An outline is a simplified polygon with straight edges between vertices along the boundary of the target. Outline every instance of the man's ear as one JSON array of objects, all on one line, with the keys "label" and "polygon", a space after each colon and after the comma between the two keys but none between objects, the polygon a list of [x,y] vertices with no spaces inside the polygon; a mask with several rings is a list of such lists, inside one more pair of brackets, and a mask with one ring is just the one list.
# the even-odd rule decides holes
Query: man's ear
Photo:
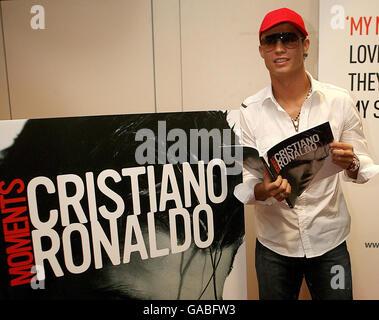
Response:
[{"label": "man's ear", "polygon": [[307,53],[310,46],[310,41],[307,37],[306,39],[304,39],[303,43],[303,47],[304,53]]},{"label": "man's ear", "polygon": [[263,54],[263,50],[261,46],[259,44],[259,52],[261,57],[264,58]]}]

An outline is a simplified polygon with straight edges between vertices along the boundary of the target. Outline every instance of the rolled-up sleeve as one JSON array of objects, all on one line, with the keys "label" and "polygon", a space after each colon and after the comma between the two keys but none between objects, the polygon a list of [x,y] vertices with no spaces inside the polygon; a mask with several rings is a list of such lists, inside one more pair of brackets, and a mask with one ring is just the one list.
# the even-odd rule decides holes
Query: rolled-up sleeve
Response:
[{"label": "rolled-up sleeve", "polygon": [[[257,170],[252,169],[247,166],[250,166],[245,161],[243,171],[243,182],[235,187],[234,192],[235,197],[240,201],[245,204],[253,204],[258,203],[265,204],[269,205],[273,203],[273,199],[269,198],[264,201],[259,201],[255,199],[255,195],[254,191],[256,184],[257,184],[263,181],[262,173]],[[240,127],[241,131],[242,145],[250,146],[256,148],[256,142],[254,134],[253,135],[254,128],[250,128],[246,121],[244,111],[242,108],[240,111]]]}]

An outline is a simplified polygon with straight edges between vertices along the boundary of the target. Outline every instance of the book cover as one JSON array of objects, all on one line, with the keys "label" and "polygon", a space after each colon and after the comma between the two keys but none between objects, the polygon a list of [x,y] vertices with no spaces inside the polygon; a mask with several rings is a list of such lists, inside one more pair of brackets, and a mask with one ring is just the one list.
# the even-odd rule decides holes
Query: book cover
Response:
[{"label": "book cover", "polygon": [[262,164],[267,168],[274,181],[279,175],[288,180],[291,186],[291,195],[285,199],[291,208],[295,205],[297,197],[300,196],[309,185],[319,180],[337,173],[342,170],[339,166],[335,165],[332,161],[331,149],[328,145],[334,140],[329,121],[321,124],[296,134],[278,143],[269,149],[265,154],[261,154],[257,149],[247,146],[243,146],[244,167],[252,173],[259,176],[263,176],[263,169]]}]

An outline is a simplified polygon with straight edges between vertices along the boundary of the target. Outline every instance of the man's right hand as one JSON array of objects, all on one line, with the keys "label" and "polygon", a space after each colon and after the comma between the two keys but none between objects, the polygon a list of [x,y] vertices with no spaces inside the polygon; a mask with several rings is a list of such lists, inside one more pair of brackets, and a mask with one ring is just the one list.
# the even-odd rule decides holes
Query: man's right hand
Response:
[{"label": "man's right hand", "polygon": [[269,173],[263,164],[263,176],[264,180],[256,185],[254,190],[255,194],[255,199],[260,201],[264,201],[270,197],[274,197],[279,202],[283,200],[290,195],[291,191],[291,187],[287,179],[284,179],[279,175],[275,181],[272,181]]}]

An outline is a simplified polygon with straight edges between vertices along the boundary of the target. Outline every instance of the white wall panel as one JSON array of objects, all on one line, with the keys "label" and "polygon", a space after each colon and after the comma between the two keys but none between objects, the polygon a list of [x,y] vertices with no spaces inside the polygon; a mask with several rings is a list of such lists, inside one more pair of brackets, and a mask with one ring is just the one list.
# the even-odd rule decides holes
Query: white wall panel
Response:
[{"label": "white wall panel", "polygon": [[154,58],[156,93],[156,108],[157,112],[182,111],[182,98],[181,59],[180,19],[180,2],[177,0],[153,0],[153,7],[154,47]]},{"label": "white wall panel", "polygon": [[[140,112],[154,112],[154,92],[151,7],[149,0],[102,0],[24,1],[3,2],[4,24],[11,104],[13,118],[29,118]],[[36,14],[29,12],[34,4],[42,5],[45,13],[45,29],[33,30],[30,22]]]}]

